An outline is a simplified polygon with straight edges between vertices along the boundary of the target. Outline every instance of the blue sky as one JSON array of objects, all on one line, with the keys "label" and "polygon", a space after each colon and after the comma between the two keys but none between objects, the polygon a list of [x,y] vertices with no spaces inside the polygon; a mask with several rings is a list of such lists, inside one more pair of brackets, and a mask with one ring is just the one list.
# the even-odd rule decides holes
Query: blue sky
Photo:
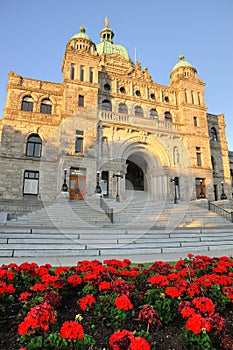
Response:
[{"label": "blue sky", "polygon": [[0,0],[0,37],[1,49],[0,72],[0,117],[2,117],[5,102],[8,74],[11,70],[25,77],[54,82],[62,82],[61,67],[66,44],[71,37],[78,32],[81,25],[86,28],[86,32],[95,43],[99,43],[99,34],[105,25],[104,18],[108,17],[110,26],[115,34],[114,43],[120,44],[126,47],[133,60],[136,46],[137,60],[141,63],[142,68],[147,67],[152,79],[159,84],[168,85],[170,73],[173,67],[178,61],[178,57],[181,53],[197,69],[198,75],[206,84],[205,91],[205,101],[208,108],[207,112],[215,114],[223,113],[225,117],[227,138],[229,149],[233,150],[233,44],[233,0],[145,0],[140,2],[129,0],[119,0],[113,1],[97,0]]}]

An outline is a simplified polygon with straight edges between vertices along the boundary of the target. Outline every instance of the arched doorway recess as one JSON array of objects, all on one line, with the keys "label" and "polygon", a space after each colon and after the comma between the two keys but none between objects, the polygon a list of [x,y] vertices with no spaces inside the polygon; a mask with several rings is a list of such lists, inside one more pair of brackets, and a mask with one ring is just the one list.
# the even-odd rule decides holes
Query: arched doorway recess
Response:
[{"label": "arched doorway recess", "polygon": [[146,175],[147,167],[147,163],[143,156],[138,153],[134,153],[129,156],[126,161],[127,171],[125,175],[125,189],[127,190],[142,191],[147,191],[148,188],[147,183]]}]

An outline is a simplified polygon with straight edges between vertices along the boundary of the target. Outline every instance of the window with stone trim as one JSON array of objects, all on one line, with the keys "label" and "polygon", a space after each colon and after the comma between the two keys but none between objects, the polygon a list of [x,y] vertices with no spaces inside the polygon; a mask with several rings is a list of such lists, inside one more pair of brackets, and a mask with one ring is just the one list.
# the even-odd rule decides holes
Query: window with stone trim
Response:
[{"label": "window with stone trim", "polygon": [[26,156],[31,157],[37,157],[37,158],[41,157],[42,145],[42,141],[38,134],[33,134],[28,137],[26,147]]},{"label": "window with stone trim", "polygon": [[202,166],[201,147],[196,147],[196,162],[197,166]]},{"label": "window with stone trim", "polygon": [[118,107],[118,112],[122,114],[128,114],[128,108],[126,104],[124,103],[120,103]]},{"label": "window with stone trim", "polygon": [[197,116],[194,116],[193,119],[193,123],[196,128],[198,125],[198,120]]},{"label": "window with stone trim", "polygon": [[81,130],[76,130],[75,148],[75,153],[83,153],[83,146],[84,132]]},{"label": "window with stone trim", "polygon": [[39,191],[39,171],[37,171],[25,170],[24,174],[23,187],[23,195],[38,195]]},{"label": "window with stone trim", "polygon": [[78,98],[78,106],[83,107],[84,107],[84,96],[83,95],[79,95]]},{"label": "window with stone trim", "polygon": [[152,108],[151,110],[150,108],[150,118],[154,119],[158,118],[158,114],[156,110],[157,109]]},{"label": "window with stone trim", "polygon": [[164,114],[164,121],[167,122],[172,122],[172,118],[170,112],[168,111],[167,110]]},{"label": "window with stone trim", "polygon": [[73,63],[71,63],[70,72],[70,79],[73,80],[75,79],[75,64]]},{"label": "window with stone trim", "polygon": [[40,109],[40,113],[45,114],[52,114],[52,102],[48,99],[43,99],[41,103]]},{"label": "window with stone trim", "polygon": [[94,79],[94,72],[93,68],[90,68],[89,71],[89,82],[92,83],[93,83]]},{"label": "window with stone trim", "polygon": [[30,96],[27,96],[23,97],[23,98],[21,106],[21,110],[31,112],[33,111],[33,98]]},{"label": "window with stone trim", "polygon": [[84,81],[84,66],[80,66],[80,81]]},{"label": "window with stone trim", "polygon": [[134,115],[137,116],[143,117],[144,115],[143,110],[141,106],[135,106],[134,111]]},{"label": "window with stone trim", "polygon": [[102,110],[111,111],[112,111],[112,106],[111,101],[107,100],[103,100],[102,103]]},{"label": "window with stone trim", "polygon": [[217,132],[217,131],[215,127],[211,127],[210,132],[212,142],[213,141],[218,141]]}]

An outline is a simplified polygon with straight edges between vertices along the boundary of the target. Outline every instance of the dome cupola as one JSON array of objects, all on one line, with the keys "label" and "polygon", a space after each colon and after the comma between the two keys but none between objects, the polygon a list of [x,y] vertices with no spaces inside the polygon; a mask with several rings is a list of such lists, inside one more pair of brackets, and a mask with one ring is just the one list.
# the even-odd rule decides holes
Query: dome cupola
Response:
[{"label": "dome cupola", "polygon": [[170,80],[173,81],[180,79],[189,78],[195,78],[197,73],[197,71],[192,65],[192,64],[184,59],[184,55],[181,54],[179,57],[179,62],[175,64],[170,75]]},{"label": "dome cupola", "polygon": [[121,55],[124,59],[130,60],[130,58],[126,48],[121,45],[117,44],[113,44],[113,41],[114,33],[110,27],[109,26],[109,22],[107,16],[105,19],[105,28],[101,30],[100,34],[100,38],[101,42],[100,43],[96,45],[97,52],[99,55],[103,54],[108,55],[113,54],[117,54]]}]

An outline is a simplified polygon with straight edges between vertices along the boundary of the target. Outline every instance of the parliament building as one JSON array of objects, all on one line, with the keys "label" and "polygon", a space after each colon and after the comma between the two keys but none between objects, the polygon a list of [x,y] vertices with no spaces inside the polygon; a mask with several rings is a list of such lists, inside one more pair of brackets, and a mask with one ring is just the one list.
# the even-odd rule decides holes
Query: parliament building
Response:
[{"label": "parliament building", "polygon": [[114,34],[106,17],[104,27],[100,33],[100,43],[94,43],[88,35],[84,27],[67,42],[62,63],[62,82],[58,83],[23,77],[13,71],[9,71],[4,116],[0,121],[0,202],[19,201],[54,202],[63,189],[68,191],[70,200],[84,200],[100,191],[104,197],[115,197],[117,190],[123,199],[129,191],[145,191],[156,200],[173,200],[175,195],[176,200],[185,201],[207,198],[212,201],[219,200],[223,194],[228,198],[232,198],[232,182],[233,154],[229,152],[226,137],[224,115],[219,115],[207,113],[204,90],[205,84],[197,74],[196,68],[181,55],[170,73],[170,83],[166,86],[153,81],[149,73],[149,69],[141,66],[139,62],[133,62],[124,46],[115,43]]}]

